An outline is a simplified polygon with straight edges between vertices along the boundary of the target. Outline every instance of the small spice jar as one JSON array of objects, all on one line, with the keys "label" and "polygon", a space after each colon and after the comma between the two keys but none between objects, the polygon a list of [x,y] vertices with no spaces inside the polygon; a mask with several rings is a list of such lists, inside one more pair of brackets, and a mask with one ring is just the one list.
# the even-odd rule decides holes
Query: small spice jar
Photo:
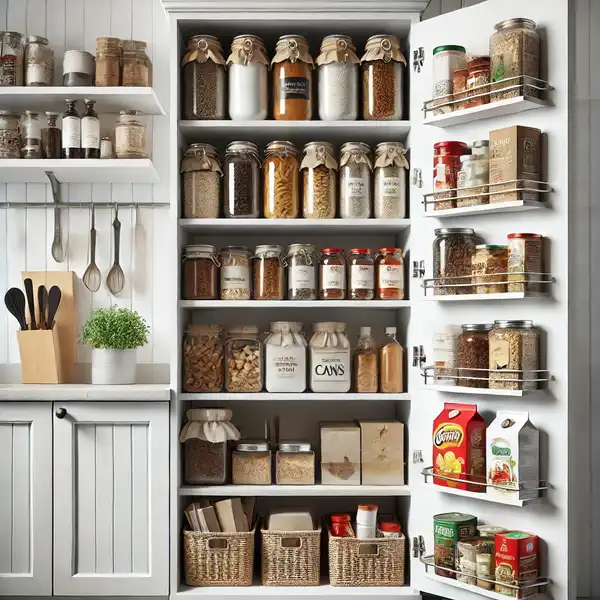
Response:
[{"label": "small spice jar", "polygon": [[146,124],[141,118],[141,111],[133,110],[120,111],[120,116],[115,129],[115,149],[117,158],[148,158],[146,134]]},{"label": "small spice jar", "polygon": [[[481,158],[485,158],[485,160],[489,160],[489,148],[490,144],[488,139],[484,140],[478,140],[474,142],[471,147],[471,155],[476,156],[481,159]],[[488,167],[489,170],[489,164]]]},{"label": "small spice jar", "polygon": [[375,294],[375,270],[373,257],[369,248],[351,248],[348,254],[348,295],[349,299],[358,300],[370,300],[374,298]]},{"label": "small spice jar", "polygon": [[392,521],[380,521],[378,528],[378,533],[381,537],[388,538],[397,539],[402,536],[401,526],[397,523]]},{"label": "small spice jar", "polygon": [[452,103],[454,90],[453,85],[454,81],[453,76],[456,71],[466,70],[467,66],[466,51],[465,47],[456,45],[444,45],[433,48],[433,87],[432,96],[433,100],[432,105],[446,105],[438,107],[433,114],[448,113],[456,109]]},{"label": "small spice jar", "polygon": [[121,61],[121,39],[114,37],[98,37],[96,43],[96,50],[95,85],[99,87],[104,87],[119,86],[121,83],[120,73]]},{"label": "small spice jar", "polygon": [[302,324],[297,322],[289,322],[280,321],[270,323],[270,332],[265,340],[265,387],[268,392],[287,393],[301,393],[305,391],[307,383],[307,343],[302,331]]},{"label": "small spice jar", "polygon": [[[489,338],[489,332],[493,326],[492,324],[464,324],[462,327],[462,332],[458,337],[458,363],[459,373],[458,386],[474,388],[488,388]],[[484,369],[471,371],[467,369]]]},{"label": "small spice jar", "polygon": [[100,159],[114,159],[114,154],[112,140],[109,136],[103,136],[101,140],[100,149]]},{"label": "small spice jar", "polygon": [[76,50],[69,50],[64,53],[63,62],[63,85],[69,87],[90,86],[94,86],[95,62],[94,56],[88,52]]},{"label": "small spice jar", "polygon": [[508,238],[508,292],[522,292],[539,293],[542,287],[539,283],[543,269],[543,238],[540,234],[530,233],[509,233]]},{"label": "small spice jar", "polygon": [[232,483],[235,485],[271,485],[272,481],[272,454],[268,442],[264,441],[245,441],[238,441],[232,456]]},{"label": "small spice jar", "polygon": [[23,38],[22,34],[15,32],[1,32],[1,39],[0,76],[0,87],[22,86],[24,82],[24,78],[23,57],[24,53],[23,46]]},{"label": "small spice jar", "polygon": [[183,299],[188,300],[211,300],[217,298],[218,290],[218,264],[216,248],[211,245],[190,245],[185,248],[182,277],[183,287]]},{"label": "small spice jar", "polygon": [[227,246],[221,249],[219,256],[220,270],[220,287],[221,291],[220,296],[222,300],[249,300],[251,297],[251,287],[250,262],[251,252],[244,246]]},{"label": "small spice jar", "polygon": [[356,49],[350,37],[343,35],[331,35],[324,38],[321,44],[320,53],[316,60],[318,71],[318,106],[319,118],[325,121],[348,120],[354,120],[358,119],[359,72],[359,60],[356,54]]},{"label": "small spice jar", "polygon": [[223,56],[221,44],[216,37],[207,35],[195,35],[188,40],[187,49],[182,61],[183,77],[183,118],[187,120],[199,119],[204,120],[221,120],[226,118],[226,104],[227,100],[226,87],[226,63]]},{"label": "small spice jar", "polygon": [[505,245],[484,245],[476,245],[476,250],[472,257],[472,281],[474,285],[474,293],[479,294],[484,294],[503,293],[507,291],[508,253],[508,247]]},{"label": "small spice jar", "polygon": [[151,85],[151,63],[149,58],[146,53],[147,44],[143,41],[127,40],[123,42],[122,77],[122,85],[128,87],[146,87]]},{"label": "small spice jar", "polygon": [[361,142],[347,142],[341,146],[340,163],[340,217],[344,219],[351,218],[371,218],[372,192],[372,185],[371,181],[372,173],[371,148],[366,144]]},{"label": "small spice jar", "polygon": [[314,485],[315,481],[315,455],[311,448],[311,444],[303,442],[289,442],[287,443],[280,443],[276,456],[276,483],[279,485]]},{"label": "small spice jar", "polygon": [[377,145],[375,155],[374,180],[374,212],[375,218],[386,219],[397,219],[406,217],[406,203],[407,175],[409,164],[406,158],[406,151],[401,142],[384,142]]},{"label": "small spice jar", "polygon": [[397,38],[391,35],[375,35],[368,39],[365,46],[365,53],[361,59],[363,111],[363,120],[402,120],[403,94],[403,70],[406,66],[406,61],[400,49],[400,44]]},{"label": "small spice jar", "polygon": [[343,249],[337,248],[323,248],[319,262],[320,280],[319,300],[338,300],[346,298],[346,258]]},{"label": "small spice jar", "polygon": [[435,282],[434,295],[457,295],[474,293],[471,285],[472,259],[476,249],[476,241],[474,229],[468,228],[441,228],[434,231],[436,237],[433,244],[433,275]]},{"label": "small spice jar", "polygon": [[214,325],[188,325],[183,345],[183,391],[194,393],[221,392],[224,378],[224,354],[222,334],[222,328]]},{"label": "small spice jar", "polygon": [[53,84],[54,70],[54,56],[47,39],[41,36],[29,36],[26,38],[25,55],[25,72],[24,74],[26,86],[50,86]]},{"label": "small spice jar", "polygon": [[354,390],[358,393],[376,393],[378,389],[378,355],[374,340],[371,335],[371,327],[360,327],[360,336],[354,351],[353,364]]},{"label": "small spice jar", "polygon": [[42,154],[41,137],[41,126],[38,113],[31,111],[26,111],[21,123],[22,133],[22,141],[23,145],[22,152],[23,158],[30,158],[32,159],[41,158]]},{"label": "small spice jar", "polygon": [[217,151],[211,144],[198,143],[188,146],[181,164],[181,171],[183,175],[183,218],[218,218],[221,200],[221,179],[223,174]]},{"label": "small spice jar", "polygon": [[310,389],[316,393],[347,393],[351,386],[351,354],[350,343],[345,333],[346,324],[337,322],[320,322],[313,325],[314,332],[309,344],[310,350]]},{"label": "small spice jar", "polygon": [[[458,183],[458,176],[461,166],[460,157],[468,153],[468,145],[462,142],[452,141],[444,141],[434,144],[433,174],[434,178],[435,202],[434,209],[437,210],[456,208],[456,190]],[[444,193],[443,190],[452,190]]]},{"label": "small spice jar", "polygon": [[258,218],[260,214],[260,209],[259,205],[260,195],[261,164],[256,144],[246,141],[234,141],[227,146],[223,163],[224,177],[224,216],[228,218]]},{"label": "small spice jar", "polygon": [[331,535],[335,537],[354,537],[353,529],[351,523],[351,514],[333,514],[330,516],[331,526]]},{"label": "small spice jar", "polygon": [[229,115],[232,120],[263,120],[267,117],[268,109],[268,72],[269,62],[263,40],[255,35],[238,35],[233,39],[230,55],[227,60],[228,69],[229,105]]},{"label": "small spice jar", "polygon": [[284,263],[288,270],[288,300],[315,300],[317,296],[317,268],[319,264],[315,246],[310,244],[292,244],[288,248]]},{"label": "small spice jar", "polygon": [[5,110],[0,110],[0,158],[21,158],[21,138],[19,126],[21,114]]},{"label": "small spice jar", "polygon": [[256,247],[253,259],[254,285],[254,300],[283,300],[285,292],[285,282],[282,255],[283,255],[283,247],[276,245],[260,245]]},{"label": "small spice jar", "polygon": [[460,157],[461,168],[457,176],[456,208],[481,205],[489,203],[488,189],[489,177],[489,161],[487,156],[472,154],[467,154]]},{"label": "small spice jar", "polygon": [[235,326],[228,330],[225,345],[226,366],[225,371],[225,388],[227,392],[238,393],[245,393],[260,392],[263,386],[262,363],[262,345],[259,338],[259,329],[255,326]]},{"label": "small spice jar", "polygon": [[309,52],[308,41],[304,37],[296,35],[285,35],[280,37],[276,45],[275,54],[271,62],[273,73],[273,104],[275,120],[312,120],[312,80],[313,60]]},{"label": "small spice jar", "polygon": [[404,268],[403,257],[401,248],[381,248],[377,250],[375,262],[376,276],[376,298],[384,300],[400,300],[404,299]]},{"label": "small spice jar", "polygon": [[336,217],[337,183],[337,174],[338,164],[334,157],[334,150],[333,145],[327,142],[309,142],[304,149],[304,156],[300,168],[303,175],[302,179],[303,185],[303,217],[310,219],[331,219]]},{"label": "small spice jar", "polygon": [[62,149],[61,131],[58,125],[57,126],[58,113],[46,112],[47,120],[47,128],[42,129],[42,158],[56,159],[61,158],[61,147]]},{"label": "small spice jar", "polygon": [[265,149],[265,159],[263,167],[264,177],[264,218],[297,218],[299,214],[299,172],[298,149],[291,142],[283,141],[271,141]]},{"label": "small spice jar", "polygon": [[490,59],[488,56],[472,57],[468,63],[468,77],[466,83],[467,95],[469,99],[466,104],[469,108],[486,104],[490,102],[489,90],[490,74]]}]

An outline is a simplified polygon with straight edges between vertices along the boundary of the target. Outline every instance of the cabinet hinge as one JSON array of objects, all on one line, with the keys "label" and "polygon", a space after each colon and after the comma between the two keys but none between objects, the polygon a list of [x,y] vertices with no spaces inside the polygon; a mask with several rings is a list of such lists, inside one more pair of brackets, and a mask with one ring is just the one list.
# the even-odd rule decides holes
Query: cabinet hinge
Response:
[{"label": "cabinet hinge", "polygon": [[418,261],[414,260],[416,261],[413,261],[413,278],[423,278],[425,274],[425,262],[424,260]]},{"label": "cabinet hinge", "polygon": [[413,545],[412,552],[414,558],[418,558],[425,554],[425,547],[424,538],[420,535],[417,537],[413,537]]},{"label": "cabinet hinge", "polygon": [[419,346],[413,346],[413,367],[421,367],[426,361],[426,357],[423,345]]},{"label": "cabinet hinge", "polygon": [[424,64],[424,60],[425,56],[424,49],[423,47],[417,47],[413,52],[413,71],[420,73],[422,68]]},{"label": "cabinet hinge", "polygon": [[422,450],[414,450],[413,453],[413,464],[419,464],[424,462],[423,457]]},{"label": "cabinet hinge", "polygon": [[412,182],[413,186],[415,186],[421,189],[423,184],[422,179],[422,170],[419,168],[413,168],[412,177]]}]

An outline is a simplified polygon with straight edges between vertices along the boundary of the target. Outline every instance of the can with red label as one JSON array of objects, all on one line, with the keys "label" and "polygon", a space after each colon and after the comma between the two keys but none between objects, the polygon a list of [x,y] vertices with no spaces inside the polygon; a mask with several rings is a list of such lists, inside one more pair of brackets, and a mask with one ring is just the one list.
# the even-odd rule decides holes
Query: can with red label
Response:
[{"label": "can with red label", "polygon": [[[469,153],[467,144],[463,142],[453,141],[444,141],[434,144],[434,156],[433,167],[435,199],[436,200],[434,209],[439,210],[452,208],[456,208],[456,191],[458,174],[461,168],[460,157]],[[438,193],[444,190],[455,190],[442,193]]]}]

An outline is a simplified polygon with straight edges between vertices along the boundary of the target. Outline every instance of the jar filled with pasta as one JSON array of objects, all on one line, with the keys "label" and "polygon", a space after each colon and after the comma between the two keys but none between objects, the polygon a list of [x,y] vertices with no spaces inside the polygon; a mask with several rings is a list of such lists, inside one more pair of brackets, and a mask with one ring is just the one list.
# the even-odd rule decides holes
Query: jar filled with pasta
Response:
[{"label": "jar filled with pasta", "polygon": [[340,165],[340,218],[367,218],[371,217],[372,193],[372,185],[371,181],[372,171],[371,148],[363,142],[347,142],[341,146]]},{"label": "jar filled with pasta", "polygon": [[309,142],[304,149],[304,157],[301,164],[303,196],[303,217],[310,219],[328,219],[335,218],[336,214],[337,184],[337,162],[334,157],[334,150],[333,145],[327,142]]},{"label": "jar filled with pasta", "polygon": [[283,247],[276,245],[258,245],[255,250],[255,254],[253,258],[254,282],[254,299],[259,300],[280,300],[284,299],[284,294],[285,280],[283,266]]},{"label": "jar filled with pasta", "polygon": [[319,298],[323,300],[340,300],[346,298],[346,258],[343,250],[339,248],[323,248],[319,264],[320,278],[319,276],[320,285]]},{"label": "jar filled with pasta", "polygon": [[406,203],[407,175],[409,164],[406,158],[406,151],[401,142],[383,142],[376,146],[374,173],[374,212],[375,218],[386,219],[406,218]]},{"label": "jar filled with pasta", "polygon": [[189,325],[187,329],[183,344],[183,391],[192,393],[221,392],[224,379],[224,354],[222,328],[214,325]]},{"label": "jar filled with pasta", "polygon": [[224,176],[224,216],[228,218],[259,218],[260,210],[259,203],[260,193],[261,165],[256,144],[246,141],[236,141],[228,144],[223,162]]},{"label": "jar filled with pasta", "polygon": [[226,359],[225,376],[225,391],[232,393],[246,393],[261,392],[263,385],[262,344],[259,338],[259,328],[255,326],[237,326],[229,328],[227,335],[227,339],[225,343],[225,355]]},{"label": "jar filled with pasta", "polygon": [[311,244],[293,244],[288,247],[287,254],[285,258],[285,264],[288,270],[288,300],[315,300],[317,297],[317,270],[319,262],[315,246]]},{"label": "jar filled with pasta", "polygon": [[183,208],[182,212],[184,218],[218,218],[221,201],[221,179],[223,175],[217,151],[211,144],[197,143],[191,145],[187,148],[181,166],[181,170],[183,178]]},{"label": "jar filled with pasta", "polygon": [[268,144],[265,150],[265,159],[263,168],[264,176],[264,218],[297,218],[299,214],[299,170],[298,149],[291,142],[283,141],[273,141]]},{"label": "jar filled with pasta", "polygon": [[251,287],[250,262],[251,252],[245,246],[227,246],[222,248],[219,255],[220,269],[220,278],[221,300],[249,300],[251,297]]}]

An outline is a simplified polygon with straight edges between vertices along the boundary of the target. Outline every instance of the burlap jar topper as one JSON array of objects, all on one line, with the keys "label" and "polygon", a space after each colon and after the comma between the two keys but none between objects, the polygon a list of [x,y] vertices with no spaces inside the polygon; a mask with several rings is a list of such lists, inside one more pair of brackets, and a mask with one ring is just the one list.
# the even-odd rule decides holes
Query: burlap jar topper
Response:
[{"label": "burlap jar topper", "polygon": [[376,150],[375,167],[382,167],[395,166],[407,169],[409,168],[409,164],[406,158],[406,151],[401,142],[383,142],[377,145]]},{"label": "burlap jar topper", "polygon": [[212,145],[203,143],[196,143],[189,146],[186,150],[185,156],[182,161],[181,168],[181,173],[196,171],[211,171],[218,172],[222,176],[223,174],[217,150]]},{"label": "burlap jar topper", "polygon": [[262,64],[268,67],[269,63],[264,43],[262,39],[253,35],[242,35],[234,37],[231,47],[231,52],[227,60],[227,64],[236,64],[240,65],[257,64]]},{"label": "burlap jar topper", "polygon": [[280,37],[276,45],[275,55],[272,60],[271,64],[279,63],[288,60],[293,63],[300,61],[314,67],[313,60],[309,52],[308,41],[304,37],[296,35],[286,35]]},{"label": "burlap jar topper", "polygon": [[332,170],[338,170],[338,164],[334,157],[334,148],[332,144],[328,142],[317,141],[306,144],[304,150],[304,157],[301,164],[300,169],[310,168],[314,169],[320,165],[323,165]]},{"label": "burlap jar topper", "polygon": [[307,343],[305,338],[302,334],[302,324],[298,322],[272,322],[270,325],[270,333],[264,343],[280,347],[297,346],[306,347]]},{"label": "burlap jar topper", "polygon": [[323,65],[335,62],[358,64],[360,61],[356,53],[356,48],[349,36],[341,35],[331,35],[324,38],[322,42],[319,55],[316,60],[316,65]]},{"label": "burlap jar topper", "polygon": [[346,327],[345,323],[335,322],[322,322],[313,324],[314,334],[310,343],[311,347],[320,349],[329,348],[349,349],[350,343],[344,332]]},{"label": "burlap jar topper", "polygon": [[208,35],[197,35],[192,37],[188,40],[186,52],[182,61],[182,66],[195,61],[199,63],[204,63],[210,60],[217,64],[226,65],[221,45],[219,41],[216,37]]},{"label": "burlap jar topper", "polygon": [[186,415],[188,420],[181,431],[180,438],[180,442],[184,442],[192,439],[198,439],[212,443],[223,443],[232,440],[239,440],[241,436],[237,428],[230,422],[232,415],[232,411],[228,409],[206,408],[208,409],[193,409],[187,410]]},{"label": "burlap jar topper", "polygon": [[371,157],[371,148],[366,144],[362,142],[347,142],[341,146],[340,167],[342,167],[348,164],[358,164],[365,163],[371,171],[373,167]]},{"label": "burlap jar topper", "polygon": [[401,51],[398,39],[393,35],[376,35],[369,38],[365,46],[365,53],[361,59],[361,63],[370,61],[381,60],[387,63],[391,61],[401,62],[406,66],[407,62]]}]

